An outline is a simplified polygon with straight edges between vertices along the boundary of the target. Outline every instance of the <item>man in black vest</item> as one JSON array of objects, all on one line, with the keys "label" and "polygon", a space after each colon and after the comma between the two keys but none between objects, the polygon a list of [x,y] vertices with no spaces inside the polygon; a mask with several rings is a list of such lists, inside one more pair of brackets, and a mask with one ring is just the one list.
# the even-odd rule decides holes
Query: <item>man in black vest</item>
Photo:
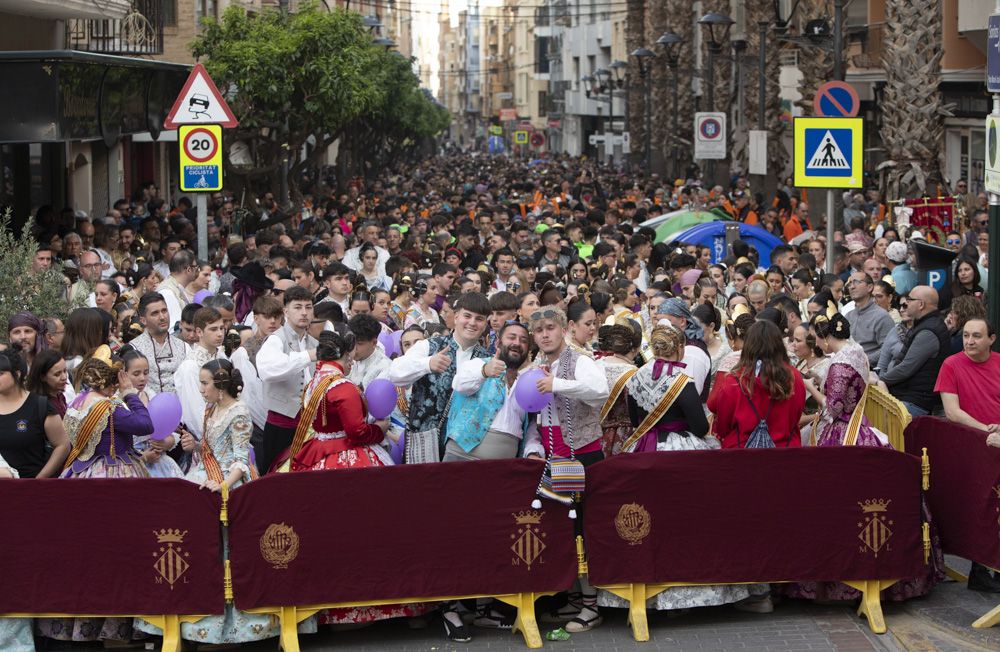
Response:
[{"label": "man in black vest", "polygon": [[880,383],[894,396],[904,404],[913,417],[925,415],[941,408],[940,395],[934,392],[934,387],[941,365],[950,353],[948,329],[938,309],[938,292],[929,286],[916,286],[901,301],[901,307],[913,322],[913,326],[904,338],[903,347],[890,364],[888,370],[880,377]]}]

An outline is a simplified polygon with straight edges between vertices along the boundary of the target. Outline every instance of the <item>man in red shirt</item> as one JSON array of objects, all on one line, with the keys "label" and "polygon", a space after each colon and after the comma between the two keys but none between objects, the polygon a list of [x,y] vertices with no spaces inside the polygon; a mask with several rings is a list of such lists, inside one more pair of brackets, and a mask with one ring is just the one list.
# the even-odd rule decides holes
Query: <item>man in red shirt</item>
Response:
[{"label": "man in red shirt", "polygon": [[[1000,355],[991,350],[996,337],[993,327],[981,318],[972,318],[963,326],[963,351],[947,358],[941,366],[935,388],[940,393],[946,416],[949,420],[988,433],[987,444],[1000,447],[1000,423],[995,422],[1000,416]],[[969,574],[968,589],[1000,594],[1000,579],[986,567],[974,561]]]},{"label": "man in red shirt", "polygon": [[946,416],[951,421],[989,433],[1000,433],[1000,353],[993,352],[991,348],[996,338],[995,330],[983,318],[969,319],[963,327],[963,351],[949,357],[943,362],[934,389],[940,393]]}]

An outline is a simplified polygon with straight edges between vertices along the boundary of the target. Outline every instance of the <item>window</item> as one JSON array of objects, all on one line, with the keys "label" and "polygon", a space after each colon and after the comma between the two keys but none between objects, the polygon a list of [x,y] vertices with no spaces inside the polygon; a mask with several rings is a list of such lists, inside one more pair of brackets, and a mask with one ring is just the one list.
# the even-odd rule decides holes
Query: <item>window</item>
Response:
[{"label": "window", "polygon": [[163,12],[163,25],[172,27],[177,25],[177,9],[176,0],[163,0],[162,4]]},{"label": "window", "polygon": [[536,43],[535,54],[535,72],[540,73],[550,73],[549,52],[549,47],[550,37],[537,37],[535,43]]},{"label": "window", "polygon": [[217,7],[216,0],[195,0],[195,16],[196,26],[200,26],[203,18],[207,18],[213,20],[217,20]]}]

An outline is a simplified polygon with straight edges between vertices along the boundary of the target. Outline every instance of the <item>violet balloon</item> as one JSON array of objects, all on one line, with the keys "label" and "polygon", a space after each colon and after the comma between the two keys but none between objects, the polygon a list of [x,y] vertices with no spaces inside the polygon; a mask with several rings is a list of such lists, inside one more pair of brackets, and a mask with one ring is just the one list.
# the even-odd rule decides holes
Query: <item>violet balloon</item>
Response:
[{"label": "violet balloon", "polygon": [[390,456],[395,464],[402,464],[404,459],[405,451],[405,440],[406,434],[404,432],[396,443],[393,444],[390,450]]},{"label": "violet balloon", "polygon": [[395,385],[387,379],[376,379],[371,382],[365,390],[365,397],[368,403],[368,408],[370,415],[376,419],[385,419],[391,414],[396,404],[397,396]]},{"label": "violet balloon", "polygon": [[544,374],[542,370],[536,368],[528,371],[521,375],[518,379],[514,389],[515,398],[520,406],[527,412],[538,412],[548,406],[552,399],[552,393],[542,393],[537,388],[537,382],[543,378]]},{"label": "violet balloon", "polygon": [[182,410],[180,402],[176,395],[172,394],[161,393],[152,398],[148,407],[148,412],[154,427],[151,439],[163,440],[174,432],[180,423],[182,416]]},{"label": "violet balloon", "polygon": [[382,345],[385,352],[386,356],[390,357],[399,352],[398,345],[398,339],[394,340],[392,332],[387,332],[384,331],[378,336],[378,340]]},{"label": "violet balloon", "polygon": [[206,289],[196,292],[192,300],[192,302],[200,305],[204,303],[204,300],[214,295],[212,292]]}]

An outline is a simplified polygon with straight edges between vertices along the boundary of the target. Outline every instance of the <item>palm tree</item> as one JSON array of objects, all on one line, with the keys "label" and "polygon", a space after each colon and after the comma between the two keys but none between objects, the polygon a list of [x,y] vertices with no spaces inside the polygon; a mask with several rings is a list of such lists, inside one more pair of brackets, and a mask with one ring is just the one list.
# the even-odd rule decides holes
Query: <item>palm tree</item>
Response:
[{"label": "palm tree", "polygon": [[883,112],[881,134],[888,159],[879,166],[884,193],[889,200],[924,194],[934,184],[942,182],[944,117],[952,114],[944,104],[940,90],[943,22],[941,6],[937,0],[887,0],[883,61],[886,78],[882,107]]}]

